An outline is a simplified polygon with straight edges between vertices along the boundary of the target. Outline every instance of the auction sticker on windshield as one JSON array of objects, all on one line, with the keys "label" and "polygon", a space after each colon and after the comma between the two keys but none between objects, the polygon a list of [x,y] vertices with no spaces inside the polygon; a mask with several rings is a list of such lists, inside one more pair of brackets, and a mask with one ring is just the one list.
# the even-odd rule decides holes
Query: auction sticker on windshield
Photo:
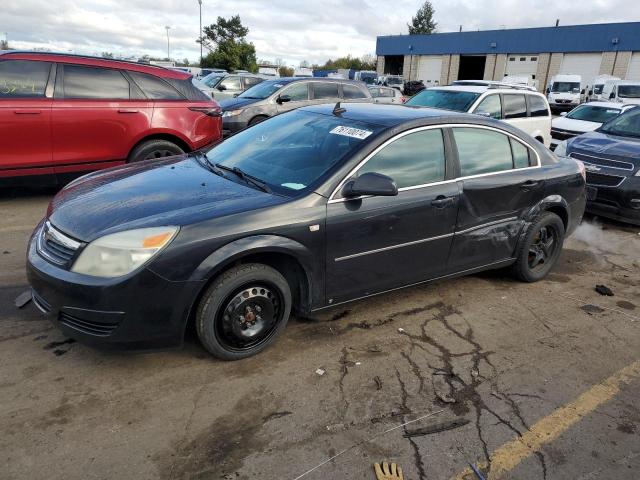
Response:
[{"label": "auction sticker on windshield", "polygon": [[330,131],[330,133],[349,137],[354,138],[361,139],[361,140],[365,139],[373,133],[372,131],[364,130],[351,127],[342,126],[338,126]]}]

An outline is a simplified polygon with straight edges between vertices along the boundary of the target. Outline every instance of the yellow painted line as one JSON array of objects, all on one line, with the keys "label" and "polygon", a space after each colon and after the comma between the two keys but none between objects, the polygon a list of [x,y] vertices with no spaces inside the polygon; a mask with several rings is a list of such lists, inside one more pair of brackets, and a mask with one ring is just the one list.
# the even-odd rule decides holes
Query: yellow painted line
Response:
[{"label": "yellow painted line", "polygon": [[[603,404],[609,401],[620,392],[620,385],[629,383],[634,379],[640,377],[640,359],[623,368],[605,380],[583,393],[574,401],[557,409],[536,423],[526,432],[522,436],[511,441],[498,448],[490,457],[491,468],[489,479],[497,479],[513,469],[528,457],[537,452],[545,445],[553,441],[572,426]],[[476,479],[475,475],[471,469],[467,468],[450,480],[459,480]],[[487,468],[487,463],[480,463],[479,468]]]}]

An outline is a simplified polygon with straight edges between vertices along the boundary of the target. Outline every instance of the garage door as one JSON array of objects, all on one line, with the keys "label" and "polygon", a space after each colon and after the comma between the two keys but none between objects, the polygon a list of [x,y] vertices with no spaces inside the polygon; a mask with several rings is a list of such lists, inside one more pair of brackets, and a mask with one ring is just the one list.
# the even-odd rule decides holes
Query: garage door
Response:
[{"label": "garage door", "polygon": [[561,68],[559,73],[564,74],[574,74],[582,76],[582,86],[591,86],[594,78],[599,75],[600,68],[602,60],[602,53],[585,53],[583,54],[565,54],[563,58]]},{"label": "garage door", "polygon": [[529,80],[530,84],[536,84],[536,77],[538,58],[537,56],[529,54],[528,55],[522,54],[509,54],[507,57],[506,68],[503,76],[525,77]]},{"label": "garage door", "polygon": [[418,64],[417,79],[423,81],[426,86],[431,86],[439,84],[442,67],[442,56],[420,56]]},{"label": "garage door", "polygon": [[627,74],[625,78],[628,80],[640,81],[640,52],[633,53]]}]

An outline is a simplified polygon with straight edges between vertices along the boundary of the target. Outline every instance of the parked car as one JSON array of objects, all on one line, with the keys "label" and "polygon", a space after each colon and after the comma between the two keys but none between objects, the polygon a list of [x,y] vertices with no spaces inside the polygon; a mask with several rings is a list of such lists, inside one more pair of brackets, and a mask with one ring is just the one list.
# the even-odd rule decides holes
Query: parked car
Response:
[{"label": "parked car", "polygon": [[629,104],[640,105],[640,81],[616,80],[607,80],[604,85],[602,92],[602,96],[608,101]]},{"label": "parked car", "polygon": [[584,163],[586,170],[587,191],[588,197],[587,210],[591,213],[640,226],[640,107],[635,107],[614,118],[593,131],[562,142],[557,146],[555,153],[560,156],[568,156]]},{"label": "parked car", "polygon": [[194,76],[193,76],[191,80],[192,80],[192,84],[199,90],[209,97],[214,99],[214,91],[204,83],[200,80]]},{"label": "parked car", "polygon": [[224,74],[228,73],[227,72],[227,71],[223,69],[211,68],[202,68],[199,76],[199,80],[213,73]]},{"label": "parked car", "polygon": [[561,141],[569,139],[587,132],[596,130],[603,124],[627,110],[634,107],[631,105],[623,105],[618,103],[593,101],[579,106],[568,113],[562,112],[561,116],[552,120],[551,136],[552,136],[550,149],[554,150]]},{"label": "parked car", "polygon": [[264,350],[285,329],[291,310],[304,314],[418,283],[507,266],[517,278],[528,283],[542,279],[555,266],[565,238],[579,225],[585,205],[584,171],[578,161],[558,157],[511,125],[478,116],[394,105],[343,104],[309,106],[271,118],[234,136],[207,152],[118,168],[79,179],[57,194],[29,242],[27,271],[35,304],[52,318],[65,335],[97,346],[136,349],[180,346],[191,312],[202,344],[212,354],[227,361],[243,358]]},{"label": "parked car", "polygon": [[551,144],[551,113],[546,98],[541,94],[529,87],[523,87],[499,83],[495,84],[491,83],[486,84],[475,80],[473,84],[468,83],[442,87],[432,87],[421,92],[406,102],[407,106],[438,108],[461,112],[473,113],[503,121],[519,128],[547,146]]},{"label": "parked car", "polygon": [[343,79],[290,77],[265,81],[249,89],[234,99],[224,100],[220,103],[223,113],[223,134],[227,135],[235,133],[275,115],[304,106],[322,103],[335,103],[339,101],[360,102],[374,102],[364,82]]},{"label": "parked car", "polygon": [[378,78],[378,85],[386,86],[394,88],[402,91],[404,83],[404,78],[400,75],[386,75]]},{"label": "parked car", "polygon": [[267,77],[262,75],[248,74],[225,74],[221,75],[216,73],[202,79],[202,83],[208,87],[212,96],[218,101],[233,98],[248,89],[264,81]]},{"label": "parked car", "polygon": [[391,87],[377,86],[369,86],[368,88],[370,93],[373,98],[374,103],[399,104],[403,104],[406,100],[406,99],[399,90]]},{"label": "parked car", "polygon": [[0,184],[64,181],[67,176],[118,165],[193,151],[210,145],[221,138],[221,120],[219,105],[193,86],[190,74],[155,66],[100,58],[38,52],[34,53],[8,51],[0,54]]},{"label": "parked car", "polygon": [[567,111],[572,109],[581,103],[582,97],[585,93],[582,83],[582,79],[580,75],[564,74],[553,76],[550,80],[546,90],[548,102],[553,111]]},{"label": "parked car", "polygon": [[[369,71],[363,70],[361,71],[356,71],[354,75],[354,80],[361,81],[368,85],[372,85],[377,84],[378,76],[376,71]],[[341,75],[345,78],[349,78],[348,77]]]},{"label": "parked car", "polygon": [[402,93],[406,96],[410,97],[415,95],[426,88],[424,84],[421,80],[415,80],[413,81],[409,81],[405,82],[403,88]]}]

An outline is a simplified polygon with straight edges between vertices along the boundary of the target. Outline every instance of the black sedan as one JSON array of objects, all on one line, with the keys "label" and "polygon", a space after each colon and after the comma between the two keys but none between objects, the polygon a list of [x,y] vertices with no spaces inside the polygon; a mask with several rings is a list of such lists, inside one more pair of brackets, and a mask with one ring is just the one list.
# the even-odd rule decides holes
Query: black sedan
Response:
[{"label": "black sedan", "polygon": [[509,125],[482,117],[428,109],[380,105],[340,104],[307,107],[269,119],[236,135],[208,152],[134,164],[88,175],[68,185],[53,200],[45,218],[34,231],[28,250],[28,274],[36,306],[50,315],[65,334],[94,345],[138,349],[180,346],[187,323],[193,321],[204,347],[218,358],[230,360],[246,357],[267,348],[284,329],[292,310],[303,314],[410,285],[494,268],[509,267],[517,279],[530,282],[542,279],[558,260],[564,239],[580,222],[585,206],[585,180],[581,164],[569,158],[559,159],[532,138]]}]

